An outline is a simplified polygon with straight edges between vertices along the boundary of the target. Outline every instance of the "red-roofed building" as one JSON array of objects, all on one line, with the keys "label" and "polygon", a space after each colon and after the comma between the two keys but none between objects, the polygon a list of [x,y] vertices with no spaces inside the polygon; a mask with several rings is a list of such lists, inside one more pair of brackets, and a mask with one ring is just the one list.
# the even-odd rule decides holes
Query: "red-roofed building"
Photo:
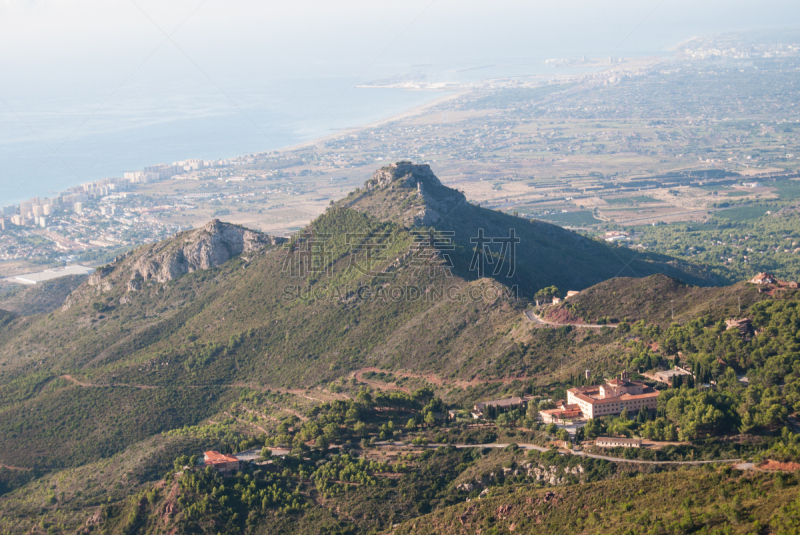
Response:
[{"label": "red-roofed building", "polygon": [[591,419],[601,416],[618,415],[626,408],[630,415],[644,408],[649,411],[654,411],[657,407],[659,392],[639,382],[630,381],[627,372],[623,372],[620,378],[616,378],[602,385],[572,388],[567,391],[567,405],[577,405],[580,409],[584,418]]},{"label": "red-roofed building", "polygon": [[210,451],[204,452],[204,461],[206,466],[211,466],[216,470],[220,472],[230,472],[238,470],[240,465],[240,462],[238,458],[232,455],[222,454],[214,449]]},{"label": "red-roofed building", "polygon": [[766,272],[762,272],[753,277],[749,282],[755,284],[775,284],[779,281],[772,275]]}]

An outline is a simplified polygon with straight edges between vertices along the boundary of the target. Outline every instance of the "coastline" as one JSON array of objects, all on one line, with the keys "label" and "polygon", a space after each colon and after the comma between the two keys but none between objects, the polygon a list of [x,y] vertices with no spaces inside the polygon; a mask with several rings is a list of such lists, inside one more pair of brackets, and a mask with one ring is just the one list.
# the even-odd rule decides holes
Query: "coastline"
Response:
[{"label": "coastline", "polygon": [[[249,154],[260,156],[266,156],[272,154],[285,154],[293,151],[306,149],[321,143],[357,132],[367,128],[372,128],[392,122],[415,116],[423,113],[430,108],[452,99],[457,98],[472,89],[449,89],[438,91],[447,94],[434,98],[430,101],[407,109],[395,114],[355,126],[339,129],[331,133],[280,148],[239,153],[229,159],[241,158]],[[71,186],[67,185],[59,189],[49,189],[45,192],[38,192],[36,196],[47,197],[53,197],[65,192],[71,188],[78,187],[84,184],[89,184],[103,179],[93,179],[78,183]],[[14,199],[9,197],[4,204],[17,204],[26,201],[28,197],[22,197]],[[121,177],[125,171],[119,170],[107,175],[105,178]],[[148,162],[145,166],[156,164],[158,162]],[[431,93],[437,91],[431,89]]]},{"label": "coastline", "polygon": [[[284,153],[311,147],[317,144],[369,128],[374,128],[396,121],[409,118],[423,113],[429,109],[449,100],[453,100],[484,87],[487,83],[491,84],[501,80],[509,80],[509,76],[485,80],[481,85],[469,84],[465,87],[446,89],[414,89],[406,88],[405,91],[421,91],[440,92],[448,94],[426,103],[395,114],[388,117],[357,126],[339,130],[334,133],[276,150],[259,152],[258,155],[264,155],[272,153]],[[533,74],[524,77],[539,80],[546,80],[550,81],[557,80],[564,82],[563,77],[568,79],[582,75],[578,73],[563,73]],[[384,87],[363,85],[358,87],[377,89],[384,89]],[[605,66],[604,70],[613,69],[621,64]],[[385,89],[398,89],[400,88],[386,85]]]},{"label": "coastline", "polygon": [[[281,148],[239,153],[227,159],[241,158],[249,154],[260,156],[267,156],[273,154],[285,154],[314,147],[319,144],[371,128],[374,128],[420,115],[445,102],[459,98],[469,93],[479,90],[493,88],[496,83],[520,78],[513,76],[485,79],[478,83],[470,82],[451,87],[424,89],[401,88],[390,86],[385,87],[365,85],[356,87],[376,89],[402,89],[409,92],[426,92],[443,94],[425,103],[385,117],[354,126],[340,129],[330,133],[304,141],[298,142]],[[565,81],[580,75],[576,73],[570,73],[560,72],[543,74],[539,73],[527,75],[522,78],[544,82]],[[91,183],[96,180],[91,180],[59,189],[52,189],[37,195],[50,197],[66,191],[71,187],[76,187],[86,183]],[[122,176],[124,171],[120,170],[109,173],[105,178]],[[18,204],[27,198],[13,199],[9,198],[6,203]],[[143,166],[155,165],[154,161]]]},{"label": "coastline", "polygon": [[446,90],[448,94],[435,99],[426,103],[388,117],[357,126],[342,129],[330,134],[273,151],[267,151],[256,153],[259,155],[266,155],[272,153],[286,153],[311,147],[321,143],[370,128],[375,128],[396,121],[416,116],[441,103],[458,98],[471,91],[471,89],[462,89],[458,90]]}]

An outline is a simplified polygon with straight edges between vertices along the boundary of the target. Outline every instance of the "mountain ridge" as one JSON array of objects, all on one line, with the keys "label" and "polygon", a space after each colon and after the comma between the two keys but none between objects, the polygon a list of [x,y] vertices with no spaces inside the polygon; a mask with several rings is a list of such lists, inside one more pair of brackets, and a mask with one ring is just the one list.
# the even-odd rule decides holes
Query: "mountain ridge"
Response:
[{"label": "mountain ridge", "polygon": [[[559,330],[538,330],[525,323],[522,312],[537,289],[555,284],[565,289],[583,289],[626,268],[656,271],[667,265],[542,222],[533,222],[471,205],[456,191],[441,185],[427,166],[404,165],[379,171],[373,186],[340,201],[288,241],[253,233],[240,227],[218,222],[134,251],[99,270],[71,295],[66,306],[43,316],[10,317],[0,333],[0,413],[6,420],[1,447],[20,458],[28,458],[29,443],[47,443],[46,431],[17,419],[21,413],[31,422],[48,414],[59,414],[68,430],[70,448],[49,453],[43,463],[79,462],[75,451],[85,440],[102,441],[111,453],[150,433],[169,430],[176,420],[162,412],[186,404],[186,426],[213,415],[218,405],[184,395],[199,386],[230,389],[245,383],[270,388],[322,388],[358,369],[374,366],[469,380],[532,376],[554,370],[559,358],[572,354],[576,361],[604,358],[591,355],[610,340],[606,334],[594,338]],[[72,421],[82,410],[52,412],[52,407],[81,403],[69,389],[82,388],[60,378],[66,375],[114,391],[113,385],[140,385],[166,390],[164,399],[145,389],[125,393],[126,403],[153,411],[146,419],[125,412],[118,421],[130,431],[115,446],[103,437],[114,429],[105,425],[105,408],[94,414],[97,422]],[[483,252],[471,241],[482,228],[486,237],[508,238],[513,228],[519,238],[515,261],[501,243],[489,243]],[[209,399],[226,399],[227,394],[208,390]],[[434,227],[422,226],[426,216],[433,220],[432,209],[437,215]],[[485,272],[470,268],[473,261],[486,262]],[[493,273],[502,260],[504,270]]]}]

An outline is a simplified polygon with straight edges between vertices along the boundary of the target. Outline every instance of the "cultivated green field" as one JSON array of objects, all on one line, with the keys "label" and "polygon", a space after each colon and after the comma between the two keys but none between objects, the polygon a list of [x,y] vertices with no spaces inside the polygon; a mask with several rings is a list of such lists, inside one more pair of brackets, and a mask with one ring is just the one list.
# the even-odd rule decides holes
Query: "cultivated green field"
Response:
[{"label": "cultivated green field", "polygon": [[569,226],[582,226],[593,225],[598,223],[602,223],[602,221],[594,217],[591,211],[585,210],[587,211],[579,211],[545,215],[536,217],[539,219],[558,224]]},{"label": "cultivated green field", "polygon": [[716,218],[725,219],[732,221],[746,221],[758,219],[765,215],[769,208],[761,206],[745,206],[722,210],[715,213]]}]

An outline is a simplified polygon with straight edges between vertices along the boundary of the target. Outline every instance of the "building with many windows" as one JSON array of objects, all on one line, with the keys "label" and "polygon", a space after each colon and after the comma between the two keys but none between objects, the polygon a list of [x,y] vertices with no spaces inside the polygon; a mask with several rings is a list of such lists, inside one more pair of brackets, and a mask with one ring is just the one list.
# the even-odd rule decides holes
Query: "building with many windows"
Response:
[{"label": "building with many windows", "polygon": [[597,437],[595,444],[597,447],[606,448],[622,447],[629,448],[641,448],[642,444],[642,440],[638,439],[614,437]]},{"label": "building with many windows", "polygon": [[626,408],[629,414],[634,414],[644,408],[650,412],[656,409],[659,392],[639,382],[629,380],[628,372],[623,372],[620,378],[616,378],[602,385],[571,388],[567,392],[567,405],[577,405],[580,409],[584,418],[591,419],[601,416],[618,415]]}]

